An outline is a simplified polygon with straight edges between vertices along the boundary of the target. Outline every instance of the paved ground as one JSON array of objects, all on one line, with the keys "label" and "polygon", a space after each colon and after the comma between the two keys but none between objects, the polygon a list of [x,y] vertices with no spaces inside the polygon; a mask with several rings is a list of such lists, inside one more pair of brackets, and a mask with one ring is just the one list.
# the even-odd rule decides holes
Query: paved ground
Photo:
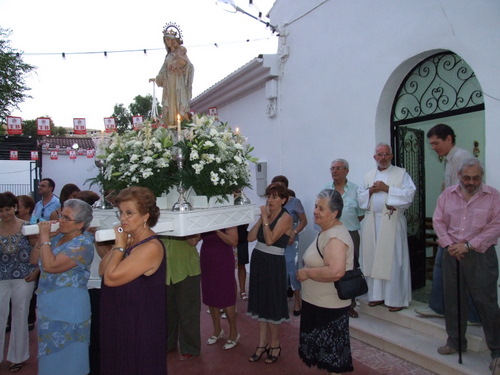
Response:
[{"label": "paved ground", "polygon": [[[239,375],[294,374],[322,374],[326,373],[315,368],[308,368],[299,358],[297,352],[299,327],[300,319],[292,316],[290,322],[283,324],[281,328],[282,354],[277,363],[270,365],[266,365],[263,360],[256,363],[249,363],[247,359],[254,351],[257,344],[258,333],[256,321],[246,315],[246,302],[239,299],[237,303],[238,315],[238,326],[241,336],[240,343],[232,350],[222,350],[223,341],[211,346],[205,344],[206,340],[212,333],[212,325],[210,316],[204,307],[201,313],[202,329],[202,353],[200,357],[186,361],[179,361],[177,352],[168,353],[167,360],[169,374],[182,375],[198,374],[211,375],[230,375],[235,374]],[[431,375],[433,373],[361,342],[353,339],[351,343],[355,370],[352,374],[359,375]],[[31,331],[30,336],[32,356],[26,363],[22,370],[17,373],[20,375],[37,375],[36,348],[36,331]],[[2,361],[0,365],[0,374],[10,374],[7,361]],[[223,327],[228,331],[227,322],[223,322]],[[291,299],[289,304],[291,312],[293,306]]]}]

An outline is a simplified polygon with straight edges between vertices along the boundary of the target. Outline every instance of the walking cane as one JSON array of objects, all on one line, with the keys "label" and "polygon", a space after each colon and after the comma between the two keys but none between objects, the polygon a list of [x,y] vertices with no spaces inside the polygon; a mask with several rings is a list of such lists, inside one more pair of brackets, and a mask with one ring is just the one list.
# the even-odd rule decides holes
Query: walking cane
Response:
[{"label": "walking cane", "polygon": [[456,261],[456,266],[457,288],[457,299],[458,317],[457,322],[458,320],[458,352],[459,358],[458,363],[462,365],[462,350],[461,329],[461,308],[460,287],[460,262],[457,258]]}]

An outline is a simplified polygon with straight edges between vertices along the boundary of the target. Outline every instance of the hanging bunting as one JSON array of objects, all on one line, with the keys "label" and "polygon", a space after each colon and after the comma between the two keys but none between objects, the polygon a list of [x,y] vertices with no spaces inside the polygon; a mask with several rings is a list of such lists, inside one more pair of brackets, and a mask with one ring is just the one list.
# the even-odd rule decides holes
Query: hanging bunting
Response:
[{"label": "hanging bunting", "polygon": [[86,122],[85,118],[73,118],[74,130],[74,134],[77,135],[86,135]]},{"label": "hanging bunting", "polygon": [[116,132],[116,121],[114,117],[105,117],[104,120],[105,132],[107,133],[111,133]]},{"label": "hanging bunting", "polygon": [[53,160],[58,160],[58,151],[52,150],[50,152],[50,159]]},{"label": "hanging bunting", "polygon": [[87,151],[86,149],[86,154],[87,158],[93,158],[94,156],[94,149],[88,149]]},{"label": "hanging bunting", "polygon": [[22,133],[22,121],[21,117],[7,116],[7,127],[8,135],[21,135]]},{"label": "hanging bunting", "polygon": [[38,151],[32,151],[30,152],[31,154],[31,160],[35,161],[39,159],[38,154],[39,156]]},{"label": "hanging bunting", "polygon": [[134,130],[138,131],[140,127],[141,128],[143,124],[143,116],[132,116],[132,121]]},{"label": "hanging bunting", "polygon": [[16,150],[10,150],[10,160],[18,160],[18,151]]},{"label": "hanging bunting", "polygon": [[36,122],[37,122],[37,134],[40,135],[49,135],[51,134],[50,125],[50,118],[38,118]]},{"label": "hanging bunting", "polygon": [[214,116],[217,120],[218,118],[218,111],[217,107],[209,107],[208,109],[208,113],[210,116]]},{"label": "hanging bunting", "polygon": [[70,159],[74,160],[77,157],[76,150],[71,150],[70,149],[69,154]]}]

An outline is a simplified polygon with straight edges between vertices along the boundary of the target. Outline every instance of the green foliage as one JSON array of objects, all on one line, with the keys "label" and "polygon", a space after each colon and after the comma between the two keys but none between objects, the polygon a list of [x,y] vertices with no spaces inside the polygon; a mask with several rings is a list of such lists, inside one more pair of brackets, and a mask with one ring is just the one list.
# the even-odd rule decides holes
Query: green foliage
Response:
[{"label": "green foliage", "polygon": [[113,112],[111,116],[115,118],[117,130],[118,135],[119,134],[123,134],[126,130],[132,130],[131,116],[130,112],[125,108],[123,104],[115,104]]},{"label": "green foliage", "polygon": [[[152,95],[148,94],[144,96],[139,95],[134,98],[133,102],[129,104],[128,109],[122,104],[115,104],[112,116],[116,119],[117,129],[118,134],[124,134],[126,130],[130,130],[133,128],[131,120],[132,116],[143,116],[144,121],[151,118],[152,104],[153,99]],[[160,105],[157,105],[157,110],[160,114],[162,109]]]},{"label": "green foliage", "polygon": [[22,52],[16,50],[11,47],[9,38],[11,34],[10,29],[4,29],[0,27],[0,121],[6,121],[6,117],[11,113],[12,109],[20,107],[17,106],[27,98],[31,98],[25,92],[31,89],[26,86],[25,80],[27,76],[35,67],[29,64],[23,62],[22,56]]}]

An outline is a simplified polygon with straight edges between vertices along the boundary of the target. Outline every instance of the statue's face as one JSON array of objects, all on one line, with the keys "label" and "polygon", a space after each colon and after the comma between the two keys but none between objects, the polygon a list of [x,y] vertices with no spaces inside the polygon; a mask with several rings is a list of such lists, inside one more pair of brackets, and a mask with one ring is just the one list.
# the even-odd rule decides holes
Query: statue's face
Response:
[{"label": "statue's face", "polygon": [[166,46],[166,47],[170,49],[172,46],[172,39],[167,37],[164,37],[164,42]]},{"label": "statue's face", "polygon": [[172,39],[171,42],[171,46],[173,50],[174,48],[174,50],[178,48],[180,45],[179,41],[176,39]]}]

